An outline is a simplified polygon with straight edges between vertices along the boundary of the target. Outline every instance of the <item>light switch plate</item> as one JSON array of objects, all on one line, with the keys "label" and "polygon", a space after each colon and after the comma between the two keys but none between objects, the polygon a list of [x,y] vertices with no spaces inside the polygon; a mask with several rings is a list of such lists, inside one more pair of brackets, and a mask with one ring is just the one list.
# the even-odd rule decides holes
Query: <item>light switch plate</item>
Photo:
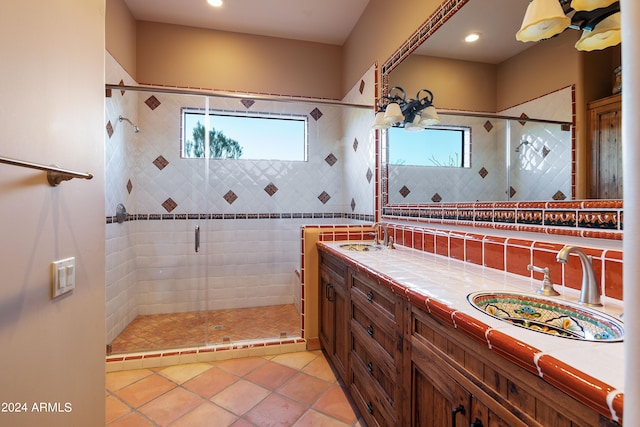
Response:
[{"label": "light switch plate", "polygon": [[54,261],[51,265],[52,280],[51,281],[52,298],[56,298],[71,291],[75,288],[75,257],[70,257],[62,260]]}]

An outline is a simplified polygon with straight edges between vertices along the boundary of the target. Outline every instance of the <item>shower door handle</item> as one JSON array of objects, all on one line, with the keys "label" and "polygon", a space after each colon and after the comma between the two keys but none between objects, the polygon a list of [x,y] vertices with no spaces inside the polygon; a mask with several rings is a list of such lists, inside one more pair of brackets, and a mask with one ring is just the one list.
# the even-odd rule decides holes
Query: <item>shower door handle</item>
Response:
[{"label": "shower door handle", "polygon": [[201,227],[197,226],[195,228],[195,252],[198,253],[200,248],[200,228]]}]

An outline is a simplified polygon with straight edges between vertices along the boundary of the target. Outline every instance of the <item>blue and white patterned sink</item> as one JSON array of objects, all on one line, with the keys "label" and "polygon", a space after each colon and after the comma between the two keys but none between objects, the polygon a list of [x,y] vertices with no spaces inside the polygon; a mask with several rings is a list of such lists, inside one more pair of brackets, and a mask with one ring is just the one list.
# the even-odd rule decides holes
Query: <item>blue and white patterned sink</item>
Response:
[{"label": "blue and white patterned sink", "polygon": [[363,252],[372,251],[376,251],[382,249],[382,246],[376,245],[369,243],[350,243],[346,244],[341,244],[340,246],[341,248],[346,250]]},{"label": "blue and white patterned sink", "polygon": [[497,319],[531,330],[550,335],[583,341],[606,342],[623,342],[624,330],[623,322],[605,313],[577,304],[531,294],[502,291],[490,291],[488,292],[475,292],[468,295],[467,299],[473,307]]}]

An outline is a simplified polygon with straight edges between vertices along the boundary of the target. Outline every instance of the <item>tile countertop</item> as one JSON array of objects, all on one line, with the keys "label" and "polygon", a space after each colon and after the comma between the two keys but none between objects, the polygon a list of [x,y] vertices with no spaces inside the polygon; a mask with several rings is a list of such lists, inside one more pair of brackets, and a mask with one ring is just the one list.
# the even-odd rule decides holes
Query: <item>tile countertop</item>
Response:
[{"label": "tile countertop", "polygon": [[[613,343],[584,342],[545,334],[522,328],[494,318],[471,306],[467,299],[469,293],[479,291],[515,291],[534,293],[541,285],[541,281],[449,258],[396,245],[396,249],[363,252],[346,250],[339,246],[347,242],[319,242],[318,247],[337,256],[355,269],[377,278],[380,283],[423,309],[478,341],[486,344],[488,348],[536,375],[607,417],[619,422],[622,418],[624,379],[623,342]],[[617,318],[622,312],[622,302],[603,298],[604,307],[597,308]],[[580,292],[557,285],[555,289],[562,294],[558,298],[575,303]]]}]

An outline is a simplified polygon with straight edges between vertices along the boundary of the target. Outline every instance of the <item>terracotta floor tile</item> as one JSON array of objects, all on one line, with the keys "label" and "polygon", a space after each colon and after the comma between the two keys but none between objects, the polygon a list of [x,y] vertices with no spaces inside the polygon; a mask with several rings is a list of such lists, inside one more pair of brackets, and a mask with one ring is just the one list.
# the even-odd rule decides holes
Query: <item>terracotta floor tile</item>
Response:
[{"label": "terracotta floor tile", "polygon": [[158,371],[161,375],[171,380],[176,383],[181,384],[195,377],[212,368],[211,364],[201,363],[196,363],[192,364],[188,364],[171,366]]},{"label": "terracotta floor tile", "polygon": [[244,377],[248,380],[254,382],[270,390],[275,390],[291,378],[297,372],[294,369],[269,361],[268,362],[254,370]]},{"label": "terracotta floor tile", "polygon": [[350,427],[351,425],[335,419],[324,414],[318,412],[314,410],[309,410],[292,426],[295,427]]},{"label": "terracotta floor tile", "polygon": [[207,401],[169,425],[172,427],[226,427],[231,426],[234,422],[238,420],[238,417],[213,403]]},{"label": "terracotta floor tile", "polygon": [[174,383],[157,375],[152,375],[137,382],[118,391],[114,394],[131,406],[136,408],[163,394],[176,387]]},{"label": "terracotta floor tile", "polygon": [[191,390],[208,399],[225,388],[237,381],[239,377],[229,373],[217,367],[211,367],[211,369],[184,383],[183,386],[187,389]]},{"label": "terracotta floor tile", "polygon": [[306,408],[290,399],[276,394],[271,394],[247,413],[243,418],[250,422],[262,427],[290,427],[305,412]]},{"label": "terracotta floor tile", "polygon": [[155,427],[152,423],[139,414],[135,413],[132,413],[114,421],[108,424],[107,423],[107,427]]},{"label": "terracotta floor tile", "polygon": [[242,415],[252,408],[270,394],[269,391],[257,385],[245,380],[239,380],[211,398],[211,401],[237,415]]},{"label": "terracotta floor tile", "polygon": [[222,369],[238,376],[243,376],[247,374],[257,368],[265,364],[268,360],[264,358],[260,357],[249,357],[247,358],[232,359],[213,363],[216,366]]},{"label": "terracotta floor tile", "polygon": [[347,423],[352,424],[357,420],[346,391],[340,385],[333,385],[313,406],[313,408],[325,414],[338,419]]},{"label": "terracotta floor tile", "polygon": [[131,408],[122,402],[114,396],[106,396],[106,421],[107,423],[123,416],[131,412]]},{"label": "terracotta floor tile", "polygon": [[139,411],[160,425],[167,425],[171,422],[177,419],[202,403],[203,399],[199,396],[182,388],[176,388],[155,399],[141,407]]},{"label": "terracotta floor tile", "polygon": [[114,392],[120,389],[144,378],[152,374],[153,372],[147,369],[141,369],[137,370],[132,370],[106,373],[106,389],[110,391]]},{"label": "terracotta floor tile", "polygon": [[331,384],[318,378],[302,373],[297,373],[293,378],[277,390],[281,394],[291,398],[305,405],[310,406],[331,386]]},{"label": "terracotta floor tile", "polygon": [[316,359],[303,368],[302,371],[308,374],[324,380],[328,382],[335,382],[337,379],[335,373],[324,356]]},{"label": "terracotta floor tile", "polygon": [[230,427],[255,427],[255,425],[245,420],[241,419],[239,420]]},{"label": "terracotta floor tile", "polygon": [[318,356],[310,352],[297,352],[295,353],[291,353],[278,355],[272,358],[271,361],[299,370],[303,368],[311,362],[315,360]]}]

